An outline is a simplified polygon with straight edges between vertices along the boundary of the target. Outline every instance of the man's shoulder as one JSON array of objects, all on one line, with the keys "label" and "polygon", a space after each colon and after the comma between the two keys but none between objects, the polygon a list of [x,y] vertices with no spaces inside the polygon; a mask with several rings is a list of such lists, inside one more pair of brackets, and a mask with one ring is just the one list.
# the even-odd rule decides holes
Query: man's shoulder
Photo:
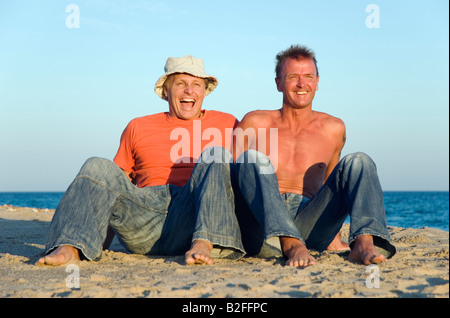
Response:
[{"label": "man's shoulder", "polygon": [[221,129],[231,128],[235,128],[236,126],[239,122],[234,115],[224,112],[213,110],[209,110],[206,112],[206,116],[203,116],[202,120],[202,124],[203,122],[205,128],[210,127],[223,128]]},{"label": "man's shoulder", "polygon": [[269,126],[278,115],[279,118],[279,111],[277,110],[255,110],[246,114],[243,118],[241,122],[242,123],[247,126]]},{"label": "man's shoulder", "polygon": [[147,126],[145,127],[154,126],[159,126],[164,125],[168,116],[166,112],[160,112],[162,113],[158,113],[147,115],[142,116],[134,118],[129,123],[133,125],[137,127]]},{"label": "man's shoulder", "polygon": [[147,115],[142,116],[134,118],[132,121],[142,122],[147,121],[158,120],[164,118],[166,118],[167,114],[166,112],[160,112],[162,113],[158,113]]},{"label": "man's shoulder", "polygon": [[318,119],[327,123],[331,125],[344,125],[344,124],[343,120],[339,118],[323,112],[314,111]]},{"label": "man's shoulder", "polygon": [[265,117],[272,117],[279,113],[279,110],[254,110],[249,112],[244,116],[247,117],[260,117],[258,118]]},{"label": "man's shoulder", "polygon": [[338,133],[345,132],[345,124],[343,120],[339,118],[326,113],[320,112],[315,111],[316,117],[319,121],[320,125],[330,130],[334,131]]},{"label": "man's shoulder", "polygon": [[208,116],[208,118],[212,118],[216,119],[220,118],[221,119],[225,119],[236,120],[236,117],[233,115],[229,113],[224,112],[215,110],[207,110]]}]

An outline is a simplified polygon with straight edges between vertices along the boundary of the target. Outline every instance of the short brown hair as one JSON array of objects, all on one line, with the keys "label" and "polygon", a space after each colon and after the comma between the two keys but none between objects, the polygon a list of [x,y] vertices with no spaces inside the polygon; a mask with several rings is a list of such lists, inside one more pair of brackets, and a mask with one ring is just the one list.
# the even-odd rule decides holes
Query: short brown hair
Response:
[{"label": "short brown hair", "polygon": [[315,65],[316,71],[316,75],[319,76],[319,73],[315,56],[315,53],[310,49],[305,46],[297,45],[291,45],[289,48],[277,54],[276,59],[276,67],[275,69],[276,77],[279,78],[281,71],[282,66],[286,59],[291,58],[298,60],[302,58],[307,58],[312,59]]}]

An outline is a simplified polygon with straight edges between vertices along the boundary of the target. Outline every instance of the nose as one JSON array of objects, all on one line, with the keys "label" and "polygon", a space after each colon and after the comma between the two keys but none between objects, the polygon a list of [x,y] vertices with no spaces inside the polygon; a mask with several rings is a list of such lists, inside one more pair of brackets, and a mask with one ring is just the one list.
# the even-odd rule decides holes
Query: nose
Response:
[{"label": "nose", "polygon": [[192,93],[193,89],[192,85],[188,84],[186,84],[184,91],[185,93],[190,95]]},{"label": "nose", "polygon": [[302,88],[300,87],[304,87],[304,82],[305,84],[304,78],[301,77],[303,76],[299,76],[297,82],[297,87]]}]

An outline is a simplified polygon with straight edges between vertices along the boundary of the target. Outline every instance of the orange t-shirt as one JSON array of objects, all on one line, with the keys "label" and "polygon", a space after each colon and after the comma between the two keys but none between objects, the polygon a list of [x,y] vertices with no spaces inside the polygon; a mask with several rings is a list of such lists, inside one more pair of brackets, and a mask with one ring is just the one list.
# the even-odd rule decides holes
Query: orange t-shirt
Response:
[{"label": "orange t-shirt", "polygon": [[126,127],[121,137],[119,149],[113,161],[122,169],[131,173],[131,177],[135,179],[137,187],[142,187],[169,184],[183,186],[189,179],[196,162],[205,148],[213,146],[220,146],[231,150],[232,131],[238,122],[234,115],[212,110],[205,110],[203,116],[194,120],[184,120],[172,117],[166,112],[133,119]]}]

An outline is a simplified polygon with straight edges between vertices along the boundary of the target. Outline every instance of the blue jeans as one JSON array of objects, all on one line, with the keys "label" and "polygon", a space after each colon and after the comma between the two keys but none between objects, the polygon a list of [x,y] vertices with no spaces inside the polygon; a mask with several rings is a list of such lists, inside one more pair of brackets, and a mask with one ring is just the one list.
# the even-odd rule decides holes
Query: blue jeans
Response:
[{"label": "blue jeans", "polygon": [[242,154],[235,164],[235,177],[233,181],[238,190],[236,194],[237,215],[241,226],[243,243],[247,253],[266,257],[281,255],[280,244],[269,238],[283,236],[298,238],[310,249],[321,251],[325,250],[340,230],[347,216],[350,215],[349,245],[352,247],[357,236],[368,233],[374,237],[374,243],[381,253],[388,257],[392,257],[396,250],[391,240],[387,229],[382,191],[378,178],[375,165],[371,158],[363,153],[355,153],[342,158],[319,191],[309,200],[301,195],[293,193],[280,194],[276,175],[267,156],[252,149]]},{"label": "blue jeans", "polygon": [[[182,187],[166,185],[139,188],[132,184],[118,166],[111,161],[99,158],[91,158],[87,160],[74,180],[65,193],[56,210],[48,231],[46,241],[46,253],[51,252],[55,248],[62,245],[70,245],[80,250],[84,257],[90,260],[100,260],[102,253],[102,247],[106,237],[108,226],[112,227],[122,245],[130,252],[139,254],[168,255],[182,255],[190,249],[193,240],[204,239],[213,244],[214,248],[211,254],[213,257],[240,258],[244,253],[238,222],[235,213],[234,198],[230,177],[230,157],[218,146],[206,150],[194,168],[189,181]],[[222,160],[210,161],[214,156]]]}]

